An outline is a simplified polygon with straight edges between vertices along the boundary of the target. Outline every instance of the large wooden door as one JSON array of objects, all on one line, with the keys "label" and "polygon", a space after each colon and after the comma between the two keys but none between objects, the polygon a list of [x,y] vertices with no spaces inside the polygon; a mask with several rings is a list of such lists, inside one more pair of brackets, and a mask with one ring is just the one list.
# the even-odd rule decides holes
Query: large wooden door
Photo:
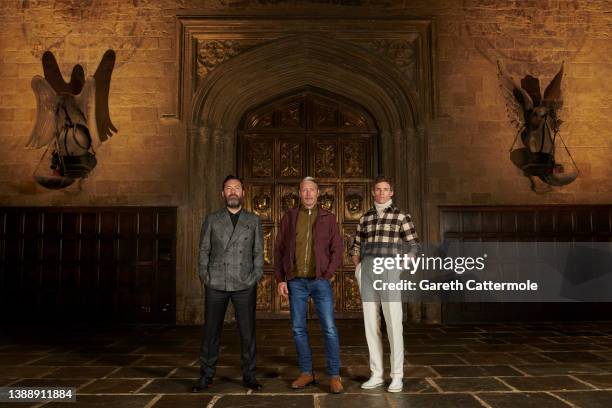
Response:
[{"label": "large wooden door", "polygon": [[[245,115],[239,134],[238,162],[239,172],[246,182],[246,208],[258,214],[263,221],[265,245],[265,269],[263,279],[259,282],[257,305],[258,317],[287,317],[289,309],[288,304],[276,294],[276,285],[273,274],[273,247],[280,220],[287,209],[299,205],[299,181],[306,176],[315,176],[319,180],[320,193],[319,204],[335,214],[344,239],[345,249],[343,264],[332,281],[336,302],[336,317],[357,317],[361,315],[361,304],[352,264],[348,256],[348,250],[353,238],[359,218],[371,205],[371,181],[378,167],[377,156],[377,131],[374,121],[362,108],[339,98],[309,91],[299,93],[273,101]],[[309,315],[313,315],[312,304]]]}]

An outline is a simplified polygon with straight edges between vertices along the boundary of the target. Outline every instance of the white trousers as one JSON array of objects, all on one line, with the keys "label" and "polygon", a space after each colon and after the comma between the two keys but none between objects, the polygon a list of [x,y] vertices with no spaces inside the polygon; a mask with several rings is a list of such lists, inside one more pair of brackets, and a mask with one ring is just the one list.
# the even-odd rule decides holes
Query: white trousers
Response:
[{"label": "white trousers", "polygon": [[[402,302],[398,301],[392,302],[381,302],[380,298],[375,301],[362,302],[365,332],[369,351],[369,360],[371,372],[371,376],[377,378],[383,378],[384,369],[383,360],[383,350],[380,313],[381,307],[386,322],[387,334],[390,345],[390,365],[391,369],[390,374],[391,378],[403,378],[404,351],[403,336],[403,324],[402,319],[403,315]],[[355,274],[358,284],[361,285],[361,263],[356,268]]]}]

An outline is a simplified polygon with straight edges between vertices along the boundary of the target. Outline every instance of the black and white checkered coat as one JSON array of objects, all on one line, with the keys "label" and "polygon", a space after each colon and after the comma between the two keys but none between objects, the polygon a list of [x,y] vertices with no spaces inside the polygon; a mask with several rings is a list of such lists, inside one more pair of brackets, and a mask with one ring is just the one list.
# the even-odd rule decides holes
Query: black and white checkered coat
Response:
[{"label": "black and white checkered coat", "polygon": [[379,217],[376,209],[374,206],[364,214],[360,219],[354,240],[349,253],[352,256],[361,254],[362,245],[376,243],[397,243],[406,242],[410,247],[410,252],[415,253],[419,250],[419,239],[416,230],[409,214],[403,214],[393,203],[389,207],[385,208],[382,217]]}]

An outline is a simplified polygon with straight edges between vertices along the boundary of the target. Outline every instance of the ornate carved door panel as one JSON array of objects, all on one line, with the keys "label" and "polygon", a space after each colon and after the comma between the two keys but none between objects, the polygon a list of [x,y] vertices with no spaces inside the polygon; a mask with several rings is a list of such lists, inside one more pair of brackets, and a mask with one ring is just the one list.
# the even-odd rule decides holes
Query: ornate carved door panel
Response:
[{"label": "ornate carved door panel", "polygon": [[345,243],[344,261],[332,283],[336,299],[336,317],[357,317],[362,314],[359,293],[354,276],[354,268],[348,256],[348,249],[352,241],[359,218],[371,206],[370,183],[377,170],[377,130],[374,122],[364,110],[347,101],[307,90],[301,93],[279,99],[246,114],[242,122],[239,134],[238,157],[239,174],[244,178],[246,185],[246,207],[260,216],[264,227],[265,249],[265,267],[264,276],[259,284],[257,307],[258,317],[287,317],[289,310],[288,303],[277,296],[273,272],[273,246],[280,220],[287,209],[299,205],[298,184],[302,178],[309,175],[317,178],[320,185],[320,205],[336,214]]}]

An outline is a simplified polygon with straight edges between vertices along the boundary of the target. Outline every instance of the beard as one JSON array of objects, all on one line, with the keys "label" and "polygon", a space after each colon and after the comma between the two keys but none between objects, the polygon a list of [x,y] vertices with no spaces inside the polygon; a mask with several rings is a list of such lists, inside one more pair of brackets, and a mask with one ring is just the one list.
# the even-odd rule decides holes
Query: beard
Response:
[{"label": "beard", "polygon": [[241,207],[243,203],[243,199],[242,197],[234,196],[230,196],[226,198],[226,206],[233,209]]}]

